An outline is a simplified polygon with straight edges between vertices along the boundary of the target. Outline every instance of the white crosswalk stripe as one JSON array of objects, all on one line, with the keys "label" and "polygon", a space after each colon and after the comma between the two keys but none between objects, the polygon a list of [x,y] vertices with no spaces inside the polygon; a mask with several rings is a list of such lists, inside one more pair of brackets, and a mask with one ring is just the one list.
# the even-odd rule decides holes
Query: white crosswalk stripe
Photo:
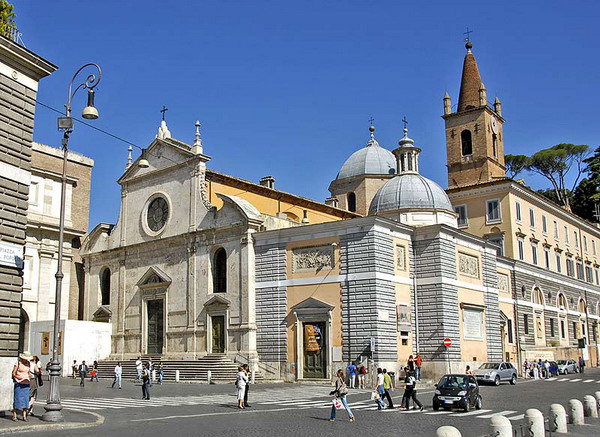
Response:
[{"label": "white crosswalk stripe", "polygon": [[451,417],[461,417],[475,415],[480,415],[491,411],[493,410],[486,409],[482,409],[480,410],[476,410],[468,412],[458,413],[454,414],[453,413]]},{"label": "white crosswalk stripe", "polygon": [[578,382],[582,380],[580,379],[574,379],[570,380],[570,382]]},{"label": "white crosswalk stripe", "polygon": [[567,381],[570,379],[568,378],[564,378],[557,380],[560,382]]},{"label": "white crosswalk stripe", "polygon": [[489,414],[477,416],[479,418],[490,418],[496,416],[503,416],[510,415],[516,413],[516,411],[506,410],[507,411],[503,411]]},{"label": "white crosswalk stripe", "polygon": [[508,417],[509,420],[513,421],[520,420],[524,418],[524,414],[520,414],[520,415]]},{"label": "white crosswalk stripe", "polygon": [[553,377],[552,378],[548,378],[546,381],[554,381],[558,379],[559,378]]},{"label": "white crosswalk stripe", "polygon": [[432,415],[439,415],[450,414],[453,412],[451,411],[436,411],[432,412],[428,412],[423,414]]},{"label": "white crosswalk stripe", "polygon": [[582,382],[587,383],[589,383],[595,380],[591,379],[589,379]]}]

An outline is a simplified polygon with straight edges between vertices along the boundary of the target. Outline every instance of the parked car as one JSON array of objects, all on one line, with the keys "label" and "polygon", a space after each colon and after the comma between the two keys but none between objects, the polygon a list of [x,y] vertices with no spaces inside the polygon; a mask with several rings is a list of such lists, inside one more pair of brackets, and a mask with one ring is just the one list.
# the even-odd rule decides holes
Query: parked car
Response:
[{"label": "parked car", "polygon": [[515,385],[517,381],[517,371],[511,363],[507,362],[488,362],[482,364],[479,368],[474,371],[475,377],[479,383],[492,383],[497,386],[500,385],[501,381],[508,381],[510,384]]},{"label": "parked car", "polygon": [[558,360],[557,365],[558,363],[558,368],[559,374],[579,373],[579,367],[575,359],[569,359],[567,360]]},{"label": "parked car", "polygon": [[433,399],[433,409],[437,411],[441,407],[449,411],[453,407],[458,407],[468,412],[471,408],[482,409],[482,399],[479,393],[479,386],[474,376],[461,374],[448,374],[443,376],[435,386],[435,393]]}]

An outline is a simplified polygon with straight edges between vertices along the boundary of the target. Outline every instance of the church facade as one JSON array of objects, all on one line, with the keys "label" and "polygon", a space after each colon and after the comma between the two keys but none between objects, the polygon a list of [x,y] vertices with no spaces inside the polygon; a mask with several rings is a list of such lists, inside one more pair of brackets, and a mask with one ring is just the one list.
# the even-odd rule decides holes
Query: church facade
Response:
[{"label": "church facade", "polygon": [[[112,356],[124,359],[144,354],[173,359],[193,359],[209,354],[223,354],[237,361],[249,363],[268,377],[290,381],[328,379],[349,361],[364,361],[398,371],[409,355],[419,352],[427,363],[425,373],[432,376],[488,361],[577,356],[580,337],[597,338],[599,294],[596,249],[600,234],[594,227],[505,176],[502,108],[499,100],[489,107],[474,56],[468,43],[457,111],[453,113],[450,95],[444,97],[450,187],[446,190],[419,173],[420,151],[406,131],[393,152],[378,145],[372,125],[369,142],[346,161],[330,187],[331,197],[324,204],[277,190],[271,176],[256,184],[209,170],[198,130],[192,146],[172,138],[164,121],[155,140],[119,179],[122,189],[120,217],[115,225],[101,224],[88,234],[81,249],[86,271],[85,317],[109,319],[112,324]],[[565,225],[564,241],[551,232]],[[561,267],[549,268],[547,258]],[[515,216],[517,201],[522,215]]]}]

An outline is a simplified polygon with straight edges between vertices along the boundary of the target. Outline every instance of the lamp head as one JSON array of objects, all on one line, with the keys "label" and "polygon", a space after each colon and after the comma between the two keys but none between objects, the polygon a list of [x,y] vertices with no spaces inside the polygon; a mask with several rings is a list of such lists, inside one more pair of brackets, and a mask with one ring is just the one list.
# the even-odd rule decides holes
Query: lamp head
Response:
[{"label": "lamp head", "polygon": [[94,105],[94,90],[92,89],[88,89],[88,101],[87,106],[83,109],[82,116],[83,118],[93,120],[93,119],[97,119],[99,115],[97,110]]},{"label": "lamp head", "polygon": [[138,163],[138,167],[143,168],[149,168],[149,166],[150,166],[148,161],[146,158],[146,149],[142,149],[142,152],[141,157]]}]

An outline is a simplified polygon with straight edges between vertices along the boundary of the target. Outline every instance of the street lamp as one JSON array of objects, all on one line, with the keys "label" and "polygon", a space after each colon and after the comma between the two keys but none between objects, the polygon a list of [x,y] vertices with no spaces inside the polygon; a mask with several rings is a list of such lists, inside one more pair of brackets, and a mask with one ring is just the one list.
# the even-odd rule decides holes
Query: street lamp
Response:
[{"label": "street lamp", "polygon": [[[79,89],[88,89],[88,102],[82,113],[82,117],[88,119],[98,119],[98,112],[94,105],[94,89],[100,81],[102,76],[101,68],[95,63],[87,63],[78,69],[71,80],[69,87],[67,104],[65,106],[65,117],[58,117],[58,129],[64,132],[62,141],[63,151],[63,159],[59,229],[58,254],[58,264],[55,276],[56,281],[52,360],[49,367],[50,379],[50,390],[45,408],[46,412],[42,416],[42,421],[53,422],[59,422],[63,421],[62,407],[60,399],[59,384],[59,379],[61,372],[61,365],[58,358],[59,335],[61,315],[61,294],[63,274],[62,269],[63,250],[65,219],[65,205],[67,176],[68,146],[69,136],[73,130],[73,119],[71,115],[71,107],[72,99]],[[93,73],[88,75],[86,79],[73,90],[73,85],[78,74],[87,67],[96,68],[98,76]]]}]

